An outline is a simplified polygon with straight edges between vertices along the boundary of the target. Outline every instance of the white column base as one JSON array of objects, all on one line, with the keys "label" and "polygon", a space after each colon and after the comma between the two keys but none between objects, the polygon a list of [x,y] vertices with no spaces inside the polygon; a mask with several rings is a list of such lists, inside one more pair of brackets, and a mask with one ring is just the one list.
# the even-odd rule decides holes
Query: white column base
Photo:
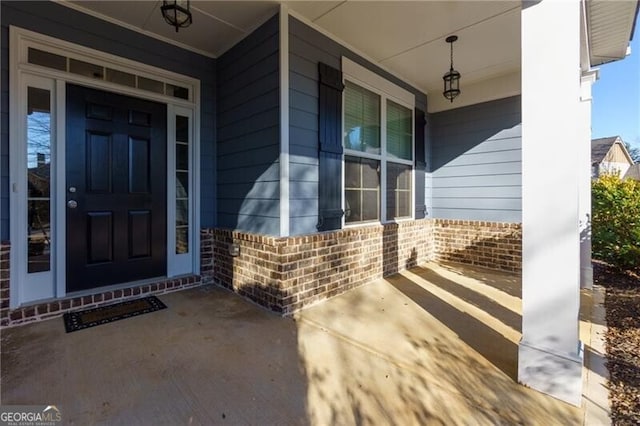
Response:
[{"label": "white column base", "polygon": [[535,347],[522,340],[519,345],[518,370],[518,382],[526,386],[576,406],[580,406],[582,397],[582,372],[584,353],[583,345],[580,341],[576,353],[562,355],[551,352],[542,348]]},{"label": "white column base", "polygon": [[589,289],[590,291],[593,287],[593,269],[591,265],[583,267],[582,267],[580,271],[580,287],[584,289]]}]

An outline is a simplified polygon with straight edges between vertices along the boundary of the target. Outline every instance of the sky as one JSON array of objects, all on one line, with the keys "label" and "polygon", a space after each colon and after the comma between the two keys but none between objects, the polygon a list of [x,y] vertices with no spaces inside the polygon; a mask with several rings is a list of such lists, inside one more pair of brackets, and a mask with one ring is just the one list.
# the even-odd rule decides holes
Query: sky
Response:
[{"label": "sky", "polygon": [[620,136],[624,142],[630,143],[633,147],[640,148],[640,16],[637,21],[631,46],[631,54],[623,60],[599,66],[599,80],[594,83],[592,90],[592,138],[615,136]]}]

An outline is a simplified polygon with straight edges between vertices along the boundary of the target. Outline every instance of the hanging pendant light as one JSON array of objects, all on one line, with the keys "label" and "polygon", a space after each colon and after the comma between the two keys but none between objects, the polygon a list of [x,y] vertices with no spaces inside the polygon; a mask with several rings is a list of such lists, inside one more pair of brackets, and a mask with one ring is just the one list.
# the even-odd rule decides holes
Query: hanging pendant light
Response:
[{"label": "hanging pendant light", "polygon": [[461,92],[459,88],[459,84],[461,76],[461,74],[453,68],[453,44],[458,38],[455,34],[446,38],[446,42],[450,44],[450,70],[443,76],[444,84],[444,90],[443,95],[452,102]]},{"label": "hanging pendant light", "polygon": [[179,28],[186,28],[192,24],[192,15],[190,9],[190,0],[182,1],[175,0],[171,1],[163,0],[163,4],[161,7],[162,16],[168,24],[175,27],[176,32],[178,32]]}]

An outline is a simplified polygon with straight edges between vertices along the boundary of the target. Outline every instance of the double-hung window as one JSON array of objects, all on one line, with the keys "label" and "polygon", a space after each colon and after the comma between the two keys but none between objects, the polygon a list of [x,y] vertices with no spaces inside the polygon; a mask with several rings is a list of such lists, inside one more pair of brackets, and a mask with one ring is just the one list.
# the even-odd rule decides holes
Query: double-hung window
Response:
[{"label": "double-hung window", "polygon": [[345,224],[350,224],[374,221],[384,222],[413,217],[413,157],[414,153],[413,112],[409,105],[369,85],[350,79],[346,76],[343,96],[344,196]]}]

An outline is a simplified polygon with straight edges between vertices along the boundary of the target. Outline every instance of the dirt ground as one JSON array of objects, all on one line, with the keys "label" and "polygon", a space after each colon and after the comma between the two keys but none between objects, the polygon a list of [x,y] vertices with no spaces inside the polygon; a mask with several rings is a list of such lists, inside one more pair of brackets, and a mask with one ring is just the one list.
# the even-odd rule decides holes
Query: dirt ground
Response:
[{"label": "dirt ground", "polygon": [[594,261],[594,282],[606,287],[606,297],[605,302],[608,330],[606,338],[607,358],[607,366],[610,373],[609,396],[611,403],[612,424],[617,425],[640,425],[640,267],[622,272],[603,262]]}]

